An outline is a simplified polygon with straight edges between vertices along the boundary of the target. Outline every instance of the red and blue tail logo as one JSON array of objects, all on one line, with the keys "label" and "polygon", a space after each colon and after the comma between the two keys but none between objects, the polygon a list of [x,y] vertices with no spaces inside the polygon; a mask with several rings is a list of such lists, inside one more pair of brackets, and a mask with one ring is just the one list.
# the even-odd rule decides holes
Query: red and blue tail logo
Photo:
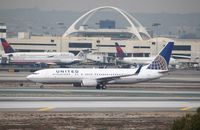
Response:
[{"label": "red and blue tail logo", "polygon": [[170,59],[174,44],[173,42],[169,42],[163,49],[159,54],[152,62],[147,68],[147,69],[160,70],[168,70],[168,67]]},{"label": "red and blue tail logo", "polygon": [[0,39],[1,43],[4,49],[4,52],[7,53],[14,53],[14,50],[5,39],[1,38]]},{"label": "red and blue tail logo", "polygon": [[117,42],[115,43],[117,54],[116,56],[121,59],[123,59],[125,56],[125,54],[118,43]]}]

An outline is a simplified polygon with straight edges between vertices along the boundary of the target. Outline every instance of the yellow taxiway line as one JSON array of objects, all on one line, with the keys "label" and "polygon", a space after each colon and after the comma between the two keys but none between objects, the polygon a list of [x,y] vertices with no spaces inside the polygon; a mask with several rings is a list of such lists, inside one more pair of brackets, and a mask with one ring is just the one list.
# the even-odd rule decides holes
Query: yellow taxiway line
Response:
[{"label": "yellow taxiway line", "polygon": [[185,108],[181,108],[180,110],[185,111],[192,109],[192,107],[183,107]]},{"label": "yellow taxiway line", "polygon": [[54,109],[54,107],[47,107],[39,109],[36,111],[48,111]]}]

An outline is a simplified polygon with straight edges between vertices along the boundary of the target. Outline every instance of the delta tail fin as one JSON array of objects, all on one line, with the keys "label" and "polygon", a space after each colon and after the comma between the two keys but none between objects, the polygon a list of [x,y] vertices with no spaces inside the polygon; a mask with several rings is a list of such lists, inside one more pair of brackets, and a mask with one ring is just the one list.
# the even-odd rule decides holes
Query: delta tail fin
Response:
[{"label": "delta tail fin", "polygon": [[147,69],[160,70],[168,70],[168,67],[169,63],[173,48],[174,44],[174,42],[169,42],[161,51],[152,62],[148,65]]},{"label": "delta tail fin", "polygon": [[7,53],[14,53],[14,50],[5,39],[1,38],[0,37],[0,42],[4,49],[4,52]]},{"label": "delta tail fin", "polygon": [[120,59],[123,59],[125,56],[125,54],[119,44],[117,42],[115,43],[117,54],[116,56]]}]

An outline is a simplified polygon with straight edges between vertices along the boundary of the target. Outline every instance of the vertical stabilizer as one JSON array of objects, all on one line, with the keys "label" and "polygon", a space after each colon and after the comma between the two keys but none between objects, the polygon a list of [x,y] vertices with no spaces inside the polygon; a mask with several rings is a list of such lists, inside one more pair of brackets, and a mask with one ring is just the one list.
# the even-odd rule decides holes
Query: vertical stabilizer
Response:
[{"label": "vertical stabilizer", "polygon": [[14,50],[5,39],[1,38],[0,39],[1,45],[3,46],[5,54],[6,53],[14,53]]},{"label": "vertical stabilizer", "polygon": [[169,42],[156,57],[148,66],[147,69],[160,70],[168,70],[168,67],[170,59],[174,44],[174,42]]},{"label": "vertical stabilizer", "polygon": [[125,56],[125,54],[119,44],[117,42],[115,43],[117,54],[116,56],[120,59],[123,59]]}]

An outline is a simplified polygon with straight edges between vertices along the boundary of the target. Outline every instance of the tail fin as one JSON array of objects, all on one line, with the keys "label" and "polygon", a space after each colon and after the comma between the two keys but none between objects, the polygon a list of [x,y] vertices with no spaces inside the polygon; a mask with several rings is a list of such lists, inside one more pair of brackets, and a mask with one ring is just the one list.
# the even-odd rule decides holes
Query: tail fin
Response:
[{"label": "tail fin", "polygon": [[115,44],[117,53],[117,57],[121,59],[123,59],[125,56],[125,54],[119,44],[116,42]]},{"label": "tail fin", "polygon": [[148,65],[147,69],[160,70],[168,70],[168,67],[170,59],[174,44],[174,42],[169,42],[162,50],[156,58]]},{"label": "tail fin", "polygon": [[0,37],[0,41],[4,49],[4,52],[7,53],[14,53],[14,50],[5,39],[1,38]]},{"label": "tail fin", "polygon": [[85,53],[82,51],[80,51],[75,57],[77,61],[81,61],[85,60]]}]

